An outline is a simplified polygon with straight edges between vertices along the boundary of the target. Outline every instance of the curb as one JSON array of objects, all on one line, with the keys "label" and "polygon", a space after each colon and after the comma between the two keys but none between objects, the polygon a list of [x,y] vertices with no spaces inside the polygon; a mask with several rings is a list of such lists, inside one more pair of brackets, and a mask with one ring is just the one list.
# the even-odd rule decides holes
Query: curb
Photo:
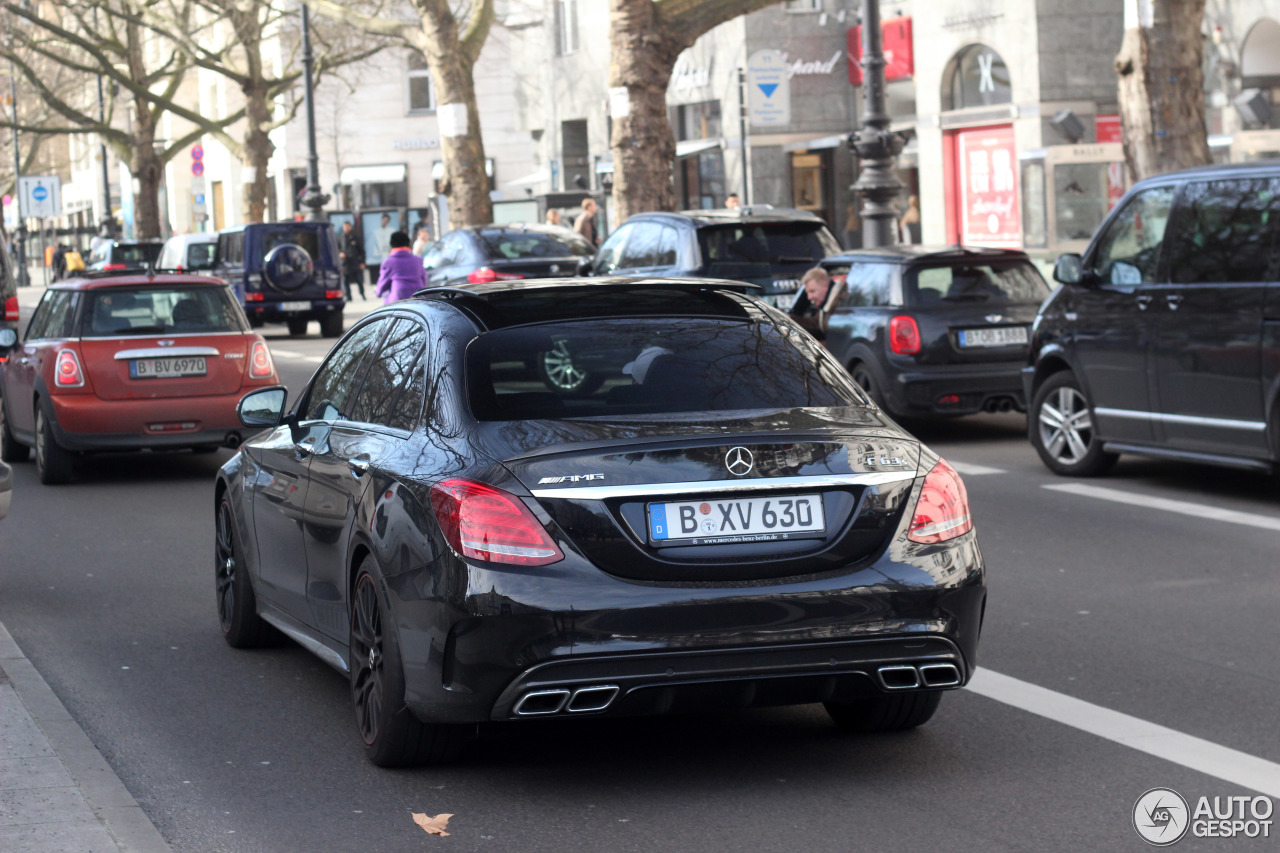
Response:
[{"label": "curb", "polygon": [[[20,802],[12,814],[0,807],[0,842],[13,830],[16,851],[117,850],[123,853],[173,853],[167,843],[99,751],[0,623],[0,675],[7,676],[8,686],[0,677],[0,692],[10,686],[18,701],[17,717],[26,715],[32,724],[23,731],[23,720],[10,714],[0,727],[0,770],[13,766],[17,776],[27,780],[37,779],[31,765],[43,761],[44,778],[64,778],[47,764],[56,760],[83,799],[73,796],[54,796],[60,785],[30,781],[26,787],[0,773],[0,793],[13,793]],[[114,846],[103,847],[104,837]],[[24,755],[13,752],[16,745]]]}]

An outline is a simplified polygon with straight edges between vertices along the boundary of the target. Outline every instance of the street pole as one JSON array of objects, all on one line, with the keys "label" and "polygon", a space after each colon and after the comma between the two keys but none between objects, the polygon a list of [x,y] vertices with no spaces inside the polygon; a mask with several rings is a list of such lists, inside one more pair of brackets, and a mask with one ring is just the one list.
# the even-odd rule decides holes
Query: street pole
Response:
[{"label": "street pole", "polygon": [[21,171],[21,160],[19,148],[18,109],[16,97],[16,68],[14,62],[10,60],[10,98],[12,106],[14,161],[14,201],[17,223],[14,236],[15,258],[17,269],[17,286],[26,286],[30,284],[25,252],[26,228],[22,213],[21,194],[19,190],[19,182]]},{"label": "street pole", "polygon": [[886,63],[883,54],[878,0],[862,0],[861,24],[864,109],[861,128],[850,136],[849,143],[859,156],[861,168],[860,176],[850,189],[862,193],[864,201],[861,213],[863,225],[863,246],[869,248],[888,246],[896,243],[895,227],[897,212],[892,203],[904,188],[894,173],[896,158],[905,144],[900,136],[889,131],[890,119],[886,112],[884,68]]},{"label": "street pole", "polygon": [[745,69],[740,67],[738,73],[739,116],[742,183],[742,205],[750,205],[750,189],[748,167],[749,148],[747,130],[746,76]]},{"label": "street pole", "polygon": [[300,205],[310,209],[306,219],[313,221],[324,221],[326,218],[321,211],[330,199],[329,195],[322,192],[319,179],[314,100],[313,65],[314,61],[310,37],[309,10],[307,4],[303,2],[301,9],[303,52],[305,118],[308,149],[307,166],[307,183]]},{"label": "street pole", "polygon": [[[99,134],[101,163],[103,203],[100,227],[108,229],[107,237],[114,235],[114,220],[111,210],[111,202],[108,157],[108,150],[105,140],[105,135]],[[105,126],[105,100],[103,74],[97,74],[97,93],[99,120],[101,126]],[[93,8],[93,21],[96,28],[98,22],[97,7]]]}]

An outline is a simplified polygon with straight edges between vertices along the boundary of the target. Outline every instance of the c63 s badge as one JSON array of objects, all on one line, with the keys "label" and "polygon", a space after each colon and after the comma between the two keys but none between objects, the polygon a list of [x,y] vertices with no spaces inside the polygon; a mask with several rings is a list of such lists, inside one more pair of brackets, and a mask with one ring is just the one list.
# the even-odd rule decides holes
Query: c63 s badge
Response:
[{"label": "c63 s badge", "polygon": [[601,473],[587,474],[556,476],[544,477],[539,480],[539,485],[551,484],[574,483],[589,481],[603,480],[605,476]]}]

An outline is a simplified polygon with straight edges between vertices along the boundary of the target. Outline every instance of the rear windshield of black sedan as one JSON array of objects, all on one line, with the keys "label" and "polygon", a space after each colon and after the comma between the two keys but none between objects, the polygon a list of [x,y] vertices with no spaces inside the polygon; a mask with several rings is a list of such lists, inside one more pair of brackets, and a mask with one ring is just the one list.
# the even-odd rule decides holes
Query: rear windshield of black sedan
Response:
[{"label": "rear windshield of black sedan", "polygon": [[1043,278],[1031,264],[1023,262],[1000,264],[953,264],[924,265],[909,268],[904,276],[904,294],[908,305],[922,305],[964,302],[975,302],[995,305],[1012,304],[1040,304],[1049,294],[1049,289]]},{"label": "rear windshield of black sedan", "polygon": [[214,286],[159,288],[154,287],[133,289],[117,288],[89,291],[83,322],[83,337],[143,336],[161,334],[193,334],[244,331],[238,307],[233,303],[229,288]]},{"label": "rear windshield of black sedan", "polygon": [[472,412],[481,422],[687,412],[866,405],[860,393],[841,369],[819,354],[809,336],[765,322],[669,317],[665,318],[611,318],[526,326],[492,331],[474,340],[467,351],[467,389]]}]

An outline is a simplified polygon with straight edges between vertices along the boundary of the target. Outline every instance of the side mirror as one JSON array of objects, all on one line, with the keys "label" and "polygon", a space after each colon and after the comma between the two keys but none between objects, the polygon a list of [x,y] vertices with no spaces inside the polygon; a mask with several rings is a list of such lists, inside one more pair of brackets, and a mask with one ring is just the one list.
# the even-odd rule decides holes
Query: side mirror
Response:
[{"label": "side mirror", "polygon": [[281,424],[288,393],[284,386],[273,386],[253,391],[245,395],[237,405],[237,415],[244,426],[252,428],[272,428]]},{"label": "side mirror", "polygon": [[10,328],[4,328],[0,330],[0,351],[6,352],[16,346],[18,340],[16,331]]},{"label": "side mirror", "polygon": [[581,277],[591,275],[593,268],[593,258],[589,257],[581,257],[576,261],[575,275]]},{"label": "side mirror", "polygon": [[1053,273],[1053,278],[1062,284],[1073,285],[1081,284],[1083,279],[1083,268],[1081,255],[1072,253],[1060,255],[1055,261]]}]

